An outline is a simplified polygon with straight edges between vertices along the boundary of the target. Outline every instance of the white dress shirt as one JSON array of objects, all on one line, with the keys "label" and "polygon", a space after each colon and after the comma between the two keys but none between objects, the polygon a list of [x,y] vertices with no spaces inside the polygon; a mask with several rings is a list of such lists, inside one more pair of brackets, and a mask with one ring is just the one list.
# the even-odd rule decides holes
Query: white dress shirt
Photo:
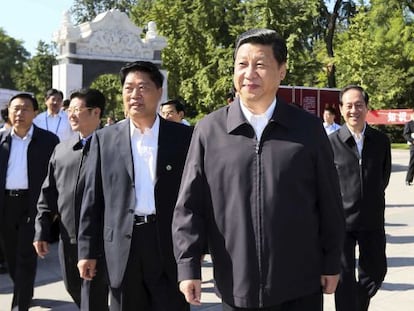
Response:
[{"label": "white dress shirt", "polygon": [[276,104],[276,98],[275,98],[272,103],[269,107],[265,112],[265,113],[258,115],[259,114],[254,114],[246,107],[244,105],[240,99],[240,103],[241,109],[245,117],[250,124],[251,124],[255,131],[256,135],[258,141],[260,141],[264,128],[265,128],[273,114]]},{"label": "white dress shirt", "polygon": [[364,135],[366,127],[366,125],[365,123],[363,130],[358,134],[354,133],[348,126],[348,128],[353,136],[356,143],[357,149],[360,156],[360,157],[362,156],[362,152],[364,141]]},{"label": "white dress shirt", "polygon": [[158,115],[152,127],[153,128],[146,128],[142,134],[140,129],[136,128],[131,120],[130,121],[131,144],[134,170],[136,206],[135,207],[135,214],[139,216],[144,216],[156,213],[154,189],[156,173],[156,168],[158,145],[158,138],[160,121]]},{"label": "white dress shirt", "polygon": [[36,118],[32,121],[35,125],[41,128],[49,131],[58,136],[60,141],[61,142],[69,139],[76,135],[72,130],[69,121],[67,113],[61,110],[57,115],[52,115],[47,111],[45,111],[36,116]]},{"label": "white dress shirt", "polygon": [[28,147],[31,141],[34,129],[32,125],[27,133],[25,137],[22,138],[15,134],[13,127],[11,133],[11,147],[8,162],[7,172],[6,179],[6,185],[5,189],[12,190],[18,189],[20,190],[29,189],[28,177],[28,173],[27,158]]}]

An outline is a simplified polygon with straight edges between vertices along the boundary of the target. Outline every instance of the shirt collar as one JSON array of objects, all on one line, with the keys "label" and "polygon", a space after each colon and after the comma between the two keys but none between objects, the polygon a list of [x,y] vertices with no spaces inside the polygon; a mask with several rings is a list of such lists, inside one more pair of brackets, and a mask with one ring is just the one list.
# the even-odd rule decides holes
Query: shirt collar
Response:
[{"label": "shirt collar", "polygon": [[141,133],[141,130],[135,127],[135,126],[132,120],[130,118],[130,132],[131,138],[134,134],[137,135],[150,135],[153,137],[158,137],[159,132],[159,128],[160,122],[158,114],[156,114],[156,118],[151,128],[146,128],[144,131],[144,133]]},{"label": "shirt collar", "polygon": [[255,117],[263,117],[266,119],[267,123],[271,118],[275,109],[276,105],[276,99],[275,97],[271,104],[268,108],[264,113],[259,115],[255,114],[252,113],[243,103],[241,99],[240,100],[240,106],[243,113],[245,117],[250,124],[252,124],[252,119]]},{"label": "shirt collar", "polygon": [[32,124],[25,136],[22,138],[15,133],[14,128],[13,126],[10,133],[12,138],[16,138],[25,139],[29,138],[31,139],[33,135],[34,129],[33,124]]},{"label": "shirt collar", "polygon": [[46,110],[46,116],[49,117],[53,117],[51,118],[56,117],[61,117],[63,112],[64,111],[60,110],[59,111],[56,115],[52,115],[51,112],[50,114],[48,110]]},{"label": "shirt collar", "polygon": [[364,137],[365,136],[366,124],[367,123],[365,123],[363,128],[361,132],[361,136],[359,138],[356,133],[351,130],[347,125],[347,127],[351,134],[355,139],[360,139]]}]

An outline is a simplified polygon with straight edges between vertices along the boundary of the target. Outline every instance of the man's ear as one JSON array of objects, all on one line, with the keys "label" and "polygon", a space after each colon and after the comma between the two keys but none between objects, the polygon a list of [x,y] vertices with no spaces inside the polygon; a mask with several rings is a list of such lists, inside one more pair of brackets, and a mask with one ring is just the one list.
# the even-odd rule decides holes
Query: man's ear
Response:
[{"label": "man's ear", "polygon": [[179,116],[182,120],[184,117],[184,113],[185,112],[181,111],[179,112],[178,113]]}]

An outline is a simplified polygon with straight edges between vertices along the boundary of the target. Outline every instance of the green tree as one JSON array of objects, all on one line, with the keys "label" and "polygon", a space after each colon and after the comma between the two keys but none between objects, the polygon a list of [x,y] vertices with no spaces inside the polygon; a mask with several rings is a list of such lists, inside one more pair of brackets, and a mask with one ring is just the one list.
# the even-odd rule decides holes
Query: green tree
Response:
[{"label": "green tree", "polygon": [[138,1],[136,0],[75,0],[73,5],[69,11],[73,14],[75,23],[81,23],[91,21],[99,14],[103,12],[107,11],[111,9],[117,9],[128,14],[130,10]]},{"label": "green tree", "polygon": [[338,84],[342,86],[351,83],[359,84],[366,88],[371,97],[371,104],[373,108],[386,108],[406,107],[412,98],[414,77],[413,62],[413,36],[414,32],[412,21],[407,20],[401,1],[392,1],[372,0],[369,7],[360,7],[358,13],[351,21],[349,29],[338,36],[336,61],[338,68]]},{"label": "green tree", "polygon": [[[15,76],[16,85],[18,89],[34,93],[39,103],[44,103],[44,95],[48,89],[52,87],[52,68],[56,63],[56,55],[54,46],[52,44],[48,44],[43,41],[39,41],[38,44],[35,55],[25,63],[21,72]],[[46,108],[43,104],[42,109]]]},{"label": "green tree", "polygon": [[0,87],[3,88],[16,89],[16,83],[14,77],[15,76],[20,73],[23,68],[24,64],[30,56],[30,54],[23,46],[22,41],[16,40],[8,35],[1,27],[0,30]]},{"label": "green tree", "polygon": [[110,116],[118,120],[124,119],[124,111],[122,101],[122,88],[119,80],[119,76],[114,74],[106,74],[100,76],[92,83],[90,87],[100,90],[104,94],[106,98],[106,109],[105,116]]}]

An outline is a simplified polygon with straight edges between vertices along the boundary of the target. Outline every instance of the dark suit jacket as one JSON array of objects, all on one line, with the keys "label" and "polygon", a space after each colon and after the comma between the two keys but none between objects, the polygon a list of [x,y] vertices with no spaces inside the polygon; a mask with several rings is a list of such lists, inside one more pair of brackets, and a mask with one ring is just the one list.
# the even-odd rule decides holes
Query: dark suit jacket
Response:
[{"label": "dark suit jacket", "polygon": [[[29,196],[29,200],[30,204],[29,209],[29,216],[31,221],[33,222],[37,211],[36,204],[39,196],[42,183],[47,173],[47,168],[49,159],[56,145],[58,144],[59,140],[57,136],[50,132],[39,128],[34,125],[34,129],[32,139],[29,145],[27,154],[28,170]],[[10,130],[8,130],[0,133],[0,214],[0,221],[3,216],[4,210],[4,197],[7,169],[11,145],[11,139]]]},{"label": "dark suit jacket", "polygon": [[328,135],[334,152],[334,158],[340,182],[343,205],[345,213],[347,230],[371,230],[384,228],[385,190],[389,181],[391,170],[391,153],[390,142],[387,136],[367,125],[365,130],[362,156],[360,157],[353,137],[347,126],[343,126],[340,130]]},{"label": "dark suit jacket", "polygon": [[38,210],[35,227],[36,229],[35,240],[46,241],[51,241],[50,229],[52,225],[53,217],[59,214],[60,222],[60,237],[64,243],[77,244],[78,223],[83,192],[85,175],[83,164],[88,154],[89,144],[89,140],[83,149],[83,147],[78,136],[57,145],[51,157],[47,176],[42,186],[42,189],[37,206]]},{"label": "dark suit jacket", "polygon": [[414,133],[414,121],[412,120],[411,120],[405,124],[403,132],[403,135],[406,141],[411,143],[410,148],[413,149],[414,149],[414,138],[412,137],[411,136],[412,133]]},{"label": "dark suit jacket", "polygon": [[[102,251],[100,250],[102,238],[104,242],[104,254],[106,259],[111,287],[120,287],[125,272],[130,248],[134,221],[135,193],[133,162],[130,139],[130,119],[105,128],[96,132],[92,138],[90,153],[86,166],[86,179],[84,196],[82,206],[78,240],[79,246],[79,259],[90,259],[97,258]],[[160,118],[160,122],[155,187],[156,223],[159,235],[159,248],[163,257],[164,267],[162,267],[172,280],[176,283],[176,265],[173,255],[172,247],[171,228],[172,216],[177,196],[184,164],[192,132],[191,128],[181,124],[170,122]]]}]

